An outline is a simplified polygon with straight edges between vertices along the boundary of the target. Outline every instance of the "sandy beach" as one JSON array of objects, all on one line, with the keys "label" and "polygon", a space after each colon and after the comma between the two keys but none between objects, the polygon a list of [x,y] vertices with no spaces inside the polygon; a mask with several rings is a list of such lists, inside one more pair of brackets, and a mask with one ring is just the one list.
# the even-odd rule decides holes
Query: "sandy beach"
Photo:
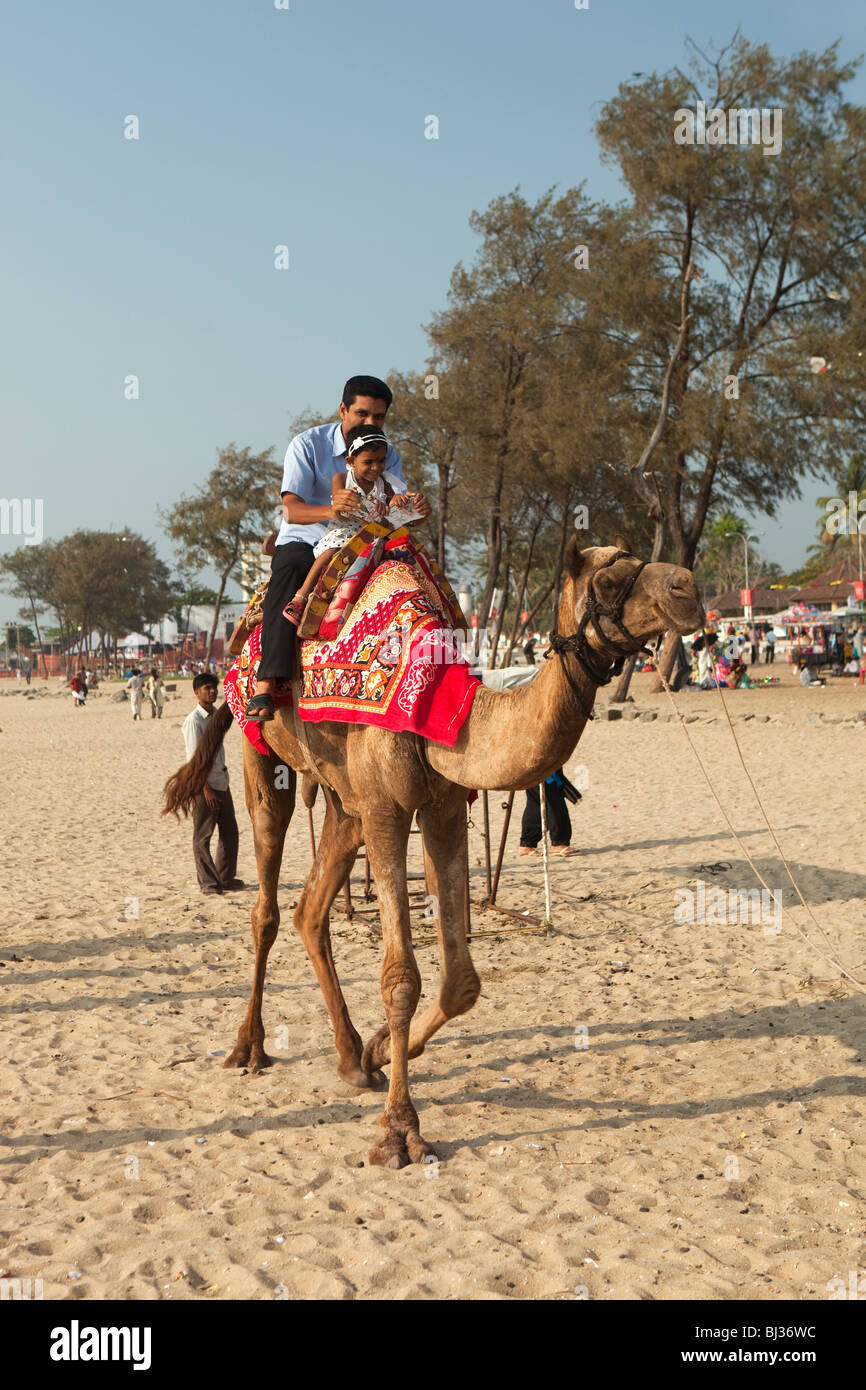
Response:
[{"label": "sandy beach", "polygon": [[[283,926],[270,960],[264,1016],[274,1068],[258,1076],[223,1070],[250,990],[255,867],[243,796],[240,733],[232,729],[225,744],[241,835],[239,871],[248,888],[216,900],[197,892],[189,825],[159,819],[161,784],[184,759],[180,724],[193,699],[183,682],[160,720],[135,723],[108,683],[79,711],[55,683],[0,687],[0,728],[6,817],[0,969],[4,1075],[0,1151],[0,1274],[42,1279],[45,1299],[827,1299],[829,1281],[866,1269],[866,1011],[863,997],[818,950],[822,940],[792,891],[746,781],[715,691],[676,697],[723,803],[771,889],[782,891],[785,916],[777,934],[758,922],[676,922],[677,891],[698,884],[744,891],[759,886],[724,824],[666,696],[649,696],[644,675],[632,685],[637,709],[659,717],[593,722],[568,767],[586,766],[588,786],[572,817],[578,856],[551,863],[554,932],[543,936],[476,907],[473,954],[484,988],[475,1010],[444,1028],[410,1068],[423,1134],[439,1151],[439,1164],[393,1172],[368,1166],[383,1095],[346,1096],[337,1078],[326,1009],[290,917],[311,858],[304,807],[290,829],[282,878]],[[744,757],[807,902],[843,963],[866,980],[862,792],[866,691],[849,679],[807,692],[780,661],[781,688],[725,693]],[[365,1038],[382,1023],[379,940],[365,920],[346,921],[339,903],[331,919],[336,961],[355,1024]],[[534,913],[543,907],[542,864],[517,858],[518,824],[512,824],[499,901]],[[480,802],[470,832],[473,900],[485,894]],[[436,952],[422,920],[417,950],[427,997],[436,986]],[[490,794],[495,844],[506,796]],[[419,837],[411,839],[411,869],[420,870]]]}]

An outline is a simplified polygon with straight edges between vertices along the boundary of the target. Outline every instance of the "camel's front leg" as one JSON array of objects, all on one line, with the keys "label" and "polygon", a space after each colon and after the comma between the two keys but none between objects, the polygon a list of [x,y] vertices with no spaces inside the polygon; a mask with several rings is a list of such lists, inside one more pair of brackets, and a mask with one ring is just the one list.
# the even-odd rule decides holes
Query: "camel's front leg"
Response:
[{"label": "camel's front leg", "polygon": [[[438,998],[412,1024],[409,1037],[409,1058],[419,1057],[430,1038],[446,1021],[470,1010],[478,998],[481,986],[468,949],[466,914],[466,875],[468,871],[468,853],[465,790],[454,788],[445,805],[439,804],[418,813],[423,839],[426,881],[432,901],[439,943],[441,978]],[[390,1059],[390,1037],[386,1027],[372,1039],[365,1054],[368,1065],[383,1066]]]},{"label": "camel's front leg", "polygon": [[325,789],[327,808],[317,856],[295,912],[294,921],[317,975],[334,1032],[339,1061],[338,1074],[346,1084],[358,1090],[383,1088],[387,1084],[384,1075],[375,1068],[367,1072],[362,1065],[362,1041],[352,1023],[337,976],[332,955],[329,925],[329,911],[337,893],[345,882],[364,836],[360,820],[345,813],[335,793]]},{"label": "camel's front leg", "polygon": [[410,1026],[420,996],[421,982],[411,943],[409,904],[406,868],[406,852],[412,815],[397,807],[374,807],[364,818],[364,839],[377,887],[385,953],[381,976],[381,986],[390,1037],[391,1070],[389,1091],[385,1110],[380,1122],[386,1134],[370,1152],[371,1164],[399,1169],[411,1162],[420,1162],[436,1152],[421,1138],[417,1113],[410,1098],[408,1079],[408,1046]]},{"label": "camel's front leg", "polygon": [[266,758],[256,752],[248,741],[244,739],[244,768],[246,803],[252,822],[260,892],[250,915],[255,951],[253,983],[247,1012],[238,1032],[236,1046],[224,1063],[225,1067],[248,1067],[253,1074],[273,1063],[264,1050],[264,1029],[261,1009],[268,954],[277,936],[280,918],[277,894],[279,875],[286,832],[294,809],[296,778],[293,770],[285,777],[285,766],[274,757]]}]

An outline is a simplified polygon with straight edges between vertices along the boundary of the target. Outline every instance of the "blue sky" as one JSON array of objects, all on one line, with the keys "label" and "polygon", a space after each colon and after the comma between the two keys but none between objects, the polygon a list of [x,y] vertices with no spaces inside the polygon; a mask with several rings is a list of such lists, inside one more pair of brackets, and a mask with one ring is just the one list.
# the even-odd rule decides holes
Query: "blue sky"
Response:
[{"label": "blue sky", "polygon": [[[600,166],[592,130],[600,105],[628,75],[681,62],[686,32],[701,43],[728,40],[736,27],[780,52],[822,47],[841,36],[845,56],[854,56],[862,26],[861,0],[838,0],[834,7],[734,1],[709,9],[674,0],[590,0],[589,10],[575,11],[573,0],[291,0],[288,12],[265,0],[148,0],[144,3],[7,0],[3,17],[2,176],[5,209],[2,260],[4,320],[0,367],[4,427],[0,497],[44,497],[46,536],[55,538],[77,527],[129,526],[151,537],[170,561],[157,512],[200,483],[228,441],[284,452],[291,418],[308,407],[327,410],[349,373],[421,366],[426,352],[422,324],[443,305],[453,265],[474,254],[468,214],[518,184],[532,200],[549,186],[586,182],[593,197],[616,197],[615,175]],[[805,501],[782,510],[781,525],[757,517],[767,555],[792,566],[814,534],[814,497],[827,489],[807,483]],[[289,245],[290,269],[274,270],[274,246]],[[440,139],[424,139],[424,118],[439,116]],[[140,399],[124,399],[124,378],[139,376]],[[14,617],[18,604],[0,593],[0,620]],[[124,117],[140,121],[139,140],[124,139]],[[850,94],[866,102],[862,75]],[[0,550],[19,543],[0,535]]]}]

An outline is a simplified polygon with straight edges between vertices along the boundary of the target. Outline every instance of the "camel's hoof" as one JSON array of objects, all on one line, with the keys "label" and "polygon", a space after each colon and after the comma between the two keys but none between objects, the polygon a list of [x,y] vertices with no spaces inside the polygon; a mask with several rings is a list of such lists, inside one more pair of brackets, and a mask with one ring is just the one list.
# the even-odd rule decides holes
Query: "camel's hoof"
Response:
[{"label": "camel's hoof", "polygon": [[409,1166],[411,1161],[406,1144],[402,1137],[396,1134],[390,1134],[370,1150],[369,1158],[370,1164],[396,1170]]},{"label": "camel's hoof", "polygon": [[369,1159],[371,1164],[397,1170],[414,1163],[425,1164],[428,1158],[437,1159],[436,1150],[422,1138],[418,1132],[410,1130],[404,1136],[398,1132],[391,1132],[370,1151]]},{"label": "camel's hoof", "polygon": [[410,1131],[406,1137],[406,1145],[411,1162],[424,1164],[430,1159],[439,1161],[436,1149],[424,1140],[417,1131]]},{"label": "camel's hoof", "polygon": [[273,1065],[273,1059],[265,1053],[262,1047],[258,1044],[244,1043],[239,1042],[223,1064],[224,1068],[249,1068],[251,1074],[256,1074],[263,1069]]},{"label": "camel's hoof", "polygon": [[338,1068],[338,1075],[348,1090],[354,1093],[369,1090],[382,1090],[387,1088],[388,1081],[385,1075],[379,1070],[368,1071],[360,1064]]}]

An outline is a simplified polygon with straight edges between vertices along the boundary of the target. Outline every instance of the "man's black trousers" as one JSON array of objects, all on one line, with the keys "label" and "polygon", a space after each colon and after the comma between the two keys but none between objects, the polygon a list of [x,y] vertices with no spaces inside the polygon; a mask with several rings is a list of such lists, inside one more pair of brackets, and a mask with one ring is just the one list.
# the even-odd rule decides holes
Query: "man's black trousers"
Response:
[{"label": "man's black trousers", "polygon": [[297,627],[283,616],[283,610],[306,578],[314,562],[313,547],[305,542],[289,542],[276,547],[272,560],[270,582],[264,600],[262,630],[262,651],[258,674],[259,678],[290,679],[295,671]]}]

